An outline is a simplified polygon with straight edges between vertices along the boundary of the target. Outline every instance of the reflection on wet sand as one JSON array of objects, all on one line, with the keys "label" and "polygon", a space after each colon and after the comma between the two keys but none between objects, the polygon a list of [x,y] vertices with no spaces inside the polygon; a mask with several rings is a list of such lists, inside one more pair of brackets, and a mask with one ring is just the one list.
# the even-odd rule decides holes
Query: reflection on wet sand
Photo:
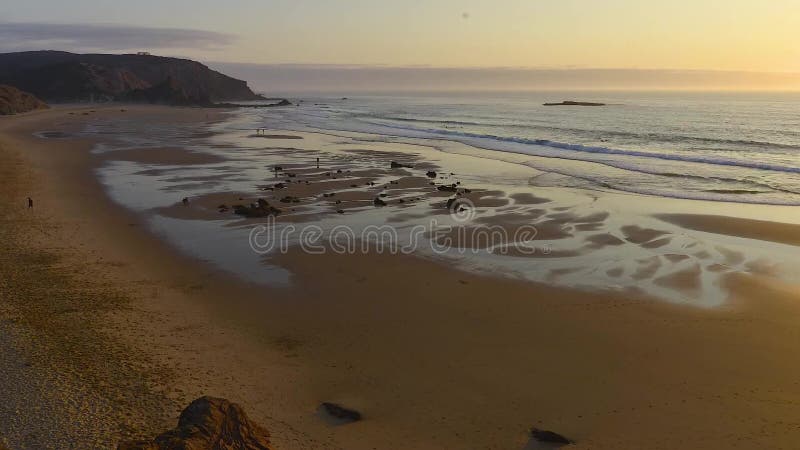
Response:
[{"label": "reflection on wet sand", "polygon": [[[757,251],[742,252],[736,249],[742,242],[721,242],[688,232],[687,228],[703,230],[713,226],[683,217],[617,211],[601,192],[529,186],[528,181],[541,173],[518,163],[492,160],[474,149],[450,152],[439,142],[384,138],[350,133],[332,134],[268,131],[257,135],[221,127],[181,148],[166,145],[133,148],[122,138],[117,151],[107,142],[103,156],[108,162],[102,171],[112,193],[125,204],[127,195],[139,195],[135,202],[157,217],[173,220],[161,231],[177,235],[182,222],[201,220],[218,223],[211,233],[243,233],[270,218],[276,231],[290,225],[312,224],[326,231],[345,224],[357,234],[369,226],[389,224],[401,231],[425,225],[427,243],[415,251],[418,256],[446,260],[467,270],[504,274],[557,285],[590,289],[632,289],[668,301],[708,306],[722,304],[727,296],[724,278],[733,273],[774,271],[775,265],[763,262],[771,256]],[[529,226],[536,231],[521,248],[518,235]],[[219,249],[194,249],[212,261]],[[124,185],[150,186],[135,192],[125,190]],[[466,222],[451,214],[460,211],[468,216]],[[397,234],[401,244],[409,244],[410,237]],[[283,146],[283,140],[291,140],[292,147]]]}]

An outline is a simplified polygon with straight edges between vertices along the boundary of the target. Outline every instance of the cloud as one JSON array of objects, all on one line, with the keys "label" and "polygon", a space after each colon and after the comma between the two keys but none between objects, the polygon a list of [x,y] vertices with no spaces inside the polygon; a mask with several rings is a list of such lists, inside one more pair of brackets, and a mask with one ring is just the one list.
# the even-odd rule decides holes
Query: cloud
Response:
[{"label": "cloud", "polygon": [[131,50],[178,49],[217,50],[232,44],[236,39],[234,35],[204,30],[173,28],[162,28],[105,24],[67,24],[43,23],[0,22],[0,52],[49,49],[66,50],[80,52],[117,52]]}]

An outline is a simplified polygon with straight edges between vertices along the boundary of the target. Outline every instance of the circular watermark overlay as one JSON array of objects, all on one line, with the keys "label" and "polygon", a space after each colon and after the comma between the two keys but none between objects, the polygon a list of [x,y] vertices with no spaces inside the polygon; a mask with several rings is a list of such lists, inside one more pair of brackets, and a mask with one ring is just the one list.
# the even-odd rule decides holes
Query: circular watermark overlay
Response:
[{"label": "circular watermark overlay", "polygon": [[475,219],[477,212],[476,208],[473,202],[469,198],[456,197],[447,201],[447,206],[450,212],[450,216],[454,222],[461,224],[468,223]]}]

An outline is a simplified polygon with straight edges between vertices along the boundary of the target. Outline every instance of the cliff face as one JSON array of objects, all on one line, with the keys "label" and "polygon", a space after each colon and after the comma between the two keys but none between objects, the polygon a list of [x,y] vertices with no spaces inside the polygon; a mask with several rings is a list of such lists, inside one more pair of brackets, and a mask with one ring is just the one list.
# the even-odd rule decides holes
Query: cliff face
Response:
[{"label": "cliff face", "polygon": [[133,102],[164,103],[174,105],[204,105],[214,103],[205,92],[196,90],[192,91],[187,90],[183,85],[169,76],[166,80],[154,86],[137,88],[126,92],[121,95],[120,99]]},{"label": "cliff face", "polygon": [[[62,102],[97,100],[137,100],[161,103],[172,103],[177,96],[182,104],[199,104],[206,102],[263,100],[250,90],[246,82],[229,77],[192,60],[145,55],[76,54],[52,51],[35,51],[0,54],[0,82],[16,86],[49,101]],[[166,97],[160,97],[159,93],[165,93]]]},{"label": "cliff face", "polygon": [[45,103],[29,93],[21,91],[12,86],[0,85],[0,115],[9,115],[26,112],[38,109],[47,109],[48,107]]}]

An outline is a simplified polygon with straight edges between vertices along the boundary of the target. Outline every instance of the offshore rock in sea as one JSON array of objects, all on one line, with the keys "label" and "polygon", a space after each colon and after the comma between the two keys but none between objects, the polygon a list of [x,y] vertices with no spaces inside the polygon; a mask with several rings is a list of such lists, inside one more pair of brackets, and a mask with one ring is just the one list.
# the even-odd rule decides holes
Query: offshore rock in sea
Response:
[{"label": "offshore rock in sea", "polygon": [[203,397],[194,401],[181,413],[177,427],[164,433],[151,440],[133,441],[120,443],[117,450],[272,450],[268,431],[250,420],[240,406],[225,399],[209,397]]},{"label": "offshore rock in sea", "polygon": [[579,101],[565,101],[557,103],[544,103],[543,106],[606,106],[606,104],[602,103],[589,102]]}]

